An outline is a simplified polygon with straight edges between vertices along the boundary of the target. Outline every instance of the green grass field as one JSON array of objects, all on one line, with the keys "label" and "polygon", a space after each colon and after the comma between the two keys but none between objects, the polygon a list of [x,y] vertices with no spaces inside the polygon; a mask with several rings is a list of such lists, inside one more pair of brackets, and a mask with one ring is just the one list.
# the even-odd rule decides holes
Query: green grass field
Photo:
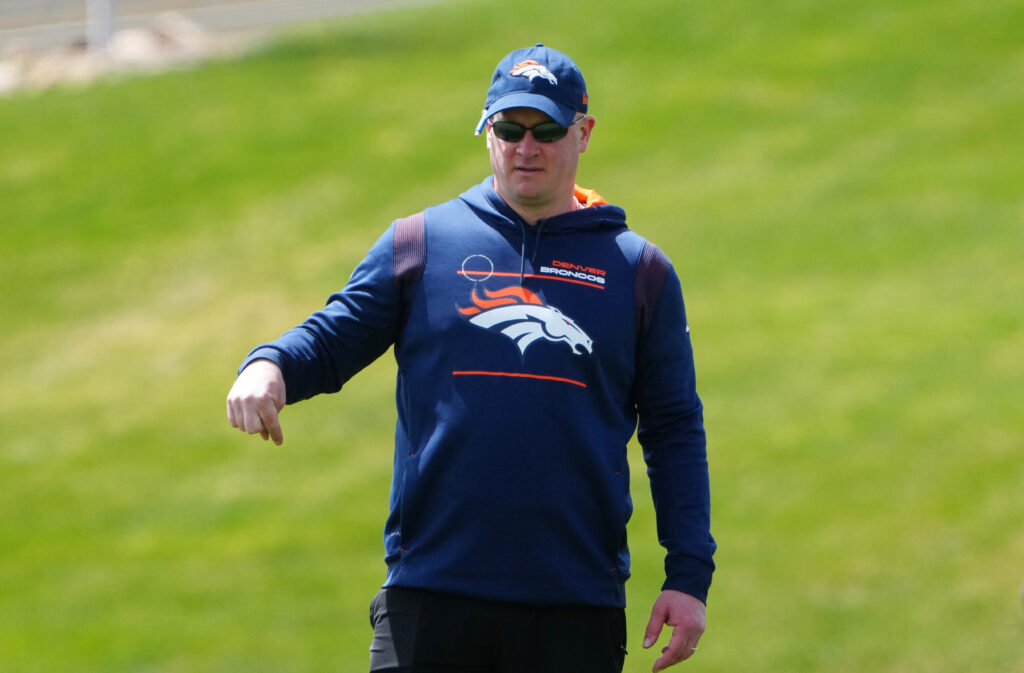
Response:
[{"label": "green grass field", "polygon": [[[323,304],[391,220],[450,197],[487,174],[486,150],[472,134],[493,65],[508,51],[540,40],[573,55],[588,77],[597,128],[579,180],[627,209],[632,226],[668,251],[683,278],[709,432],[718,567],[700,654],[678,670],[756,673],[995,673],[1024,671],[1024,123],[1024,5],[1007,0],[780,2],[521,2],[511,7],[477,0],[357,18],[298,31],[252,56],[189,70],[0,98],[0,637],[0,672],[364,672],[369,641],[367,604],[383,578],[381,534],[390,479],[394,364],[386,355],[340,393],[286,409],[282,448],[229,429],[223,401],[242,355]],[[641,457],[633,446],[636,514],[630,525],[635,574],[629,585],[630,673],[648,670],[655,657],[638,645],[662,576]]]}]

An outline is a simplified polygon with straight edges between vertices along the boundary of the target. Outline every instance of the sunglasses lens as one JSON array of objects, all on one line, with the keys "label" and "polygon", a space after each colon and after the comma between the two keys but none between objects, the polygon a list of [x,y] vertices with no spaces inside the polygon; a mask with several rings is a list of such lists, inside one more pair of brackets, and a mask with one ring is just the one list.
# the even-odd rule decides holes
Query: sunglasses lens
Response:
[{"label": "sunglasses lens", "polygon": [[502,121],[492,122],[491,125],[496,136],[500,139],[504,141],[516,143],[523,139],[526,131],[526,127],[515,123]]},{"label": "sunglasses lens", "polygon": [[543,143],[550,143],[561,139],[567,134],[568,129],[554,122],[549,122],[538,125],[532,128],[531,132],[537,141]]},{"label": "sunglasses lens", "polygon": [[[536,141],[543,143],[549,143],[557,141],[566,136],[568,129],[554,122],[545,122],[529,129]],[[518,123],[503,121],[495,121],[491,125],[495,134],[502,141],[516,143],[522,140],[528,128]]]}]

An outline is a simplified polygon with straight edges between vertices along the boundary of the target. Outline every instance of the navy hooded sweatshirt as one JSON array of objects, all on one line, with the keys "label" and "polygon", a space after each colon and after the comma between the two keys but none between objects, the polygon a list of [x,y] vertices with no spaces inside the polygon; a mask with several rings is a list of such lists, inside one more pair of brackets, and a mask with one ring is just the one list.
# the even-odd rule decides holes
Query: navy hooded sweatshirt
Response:
[{"label": "navy hooded sweatshirt", "polygon": [[283,370],[288,404],[335,390],[393,345],[398,368],[394,472],[384,538],[388,586],[405,586],[513,602],[623,606],[630,565],[625,528],[632,511],[626,445],[637,430],[651,481],[660,543],[667,549],[665,586],[705,600],[714,570],[706,441],[679,278],[659,249],[627,228],[624,211],[579,188],[580,209],[529,225],[495,193],[491,177],[454,200],[425,210],[421,220],[400,220],[388,229],[326,306],[277,340],[252,350],[242,367],[259,358],[273,361]]}]

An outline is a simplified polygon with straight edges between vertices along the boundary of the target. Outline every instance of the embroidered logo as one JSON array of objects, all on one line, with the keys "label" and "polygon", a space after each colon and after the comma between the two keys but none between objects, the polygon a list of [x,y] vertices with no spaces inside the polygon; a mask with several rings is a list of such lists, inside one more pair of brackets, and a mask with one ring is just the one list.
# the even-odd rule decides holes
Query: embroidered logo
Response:
[{"label": "embroidered logo", "polygon": [[550,266],[542,265],[537,272],[542,275],[572,279],[600,286],[606,285],[606,278],[607,274],[605,270],[558,260],[553,260]]},{"label": "embroidered logo", "polygon": [[531,82],[537,77],[541,77],[557,87],[558,81],[554,74],[546,67],[535,60],[532,59],[517,63],[509,73],[514,76],[528,77]]},{"label": "embroidered logo", "polygon": [[536,294],[525,288],[514,286],[493,292],[484,289],[485,297],[480,297],[475,286],[472,293],[473,306],[459,309],[460,313],[468,318],[471,323],[479,327],[500,333],[512,340],[524,356],[528,347],[540,340],[567,344],[574,355],[592,354],[593,350],[593,341],[575,322],[553,306],[545,305]]}]

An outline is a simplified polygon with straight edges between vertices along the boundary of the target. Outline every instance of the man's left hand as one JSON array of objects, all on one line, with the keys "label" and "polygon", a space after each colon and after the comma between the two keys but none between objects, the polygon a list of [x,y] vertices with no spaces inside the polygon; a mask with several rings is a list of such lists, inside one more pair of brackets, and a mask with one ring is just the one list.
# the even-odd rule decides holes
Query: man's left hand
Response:
[{"label": "man's left hand", "polygon": [[672,626],[673,630],[669,644],[662,649],[662,655],[654,664],[652,669],[655,673],[689,658],[696,652],[699,641],[706,628],[706,606],[701,600],[689,595],[675,590],[664,590],[656,601],[644,636],[643,647],[647,649],[653,646],[658,639],[665,624]]}]

